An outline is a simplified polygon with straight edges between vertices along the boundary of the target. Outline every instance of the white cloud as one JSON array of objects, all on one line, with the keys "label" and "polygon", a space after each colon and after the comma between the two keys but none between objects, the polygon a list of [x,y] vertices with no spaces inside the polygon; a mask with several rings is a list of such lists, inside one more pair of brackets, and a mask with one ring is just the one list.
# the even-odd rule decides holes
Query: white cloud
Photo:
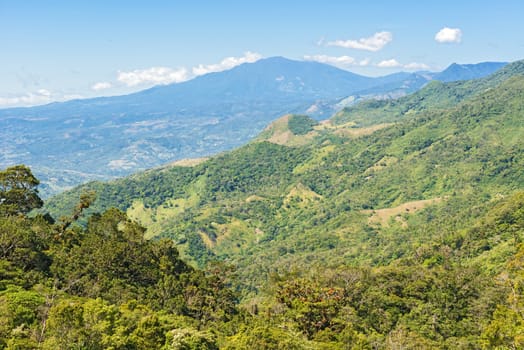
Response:
[{"label": "white cloud", "polygon": [[356,66],[365,66],[369,65],[370,61],[369,59],[364,59],[358,62],[355,58],[348,56],[339,56],[317,55],[305,55],[303,60],[310,61],[314,61],[341,67]]},{"label": "white cloud", "polygon": [[196,76],[202,75],[213,72],[218,72],[233,68],[234,67],[244,63],[252,63],[262,58],[262,55],[248,51],[243,56],[239,57],[228,57],[222,60],[220,63],[207,65],[200,64],[192,68],[192,73]]},{"label": "white cloud", "polygon": [[130,87],[146,84],[151,84],[155,85],[160,84],[167,84],[185,81],[189,79],[188,70],[185,68],[174,69],[166,67],[150,67],[152,68],[134,70],[129,72],[119,71],[117,79],[120,82]]},{"label": "white cloud", "polygon": [[0,97],[0,106],[6,107],[32,106],[45,104],[57,101],[64,101],[76,98],[81,98],[84,96],[78,95],[70,95],[72,94],[65,95],[60,93],[52,92],[46,89],[40,89],[35,92],[17,95],[12,95],[5,97]]},{"label": "white cloud", "polygon": [[377,66],[377,67],[384,68],[393,68],[402,67],[402,63],[401,65],[396,59],[391,59],[389,60],[384,60],[378,63]]},{"label": "white cloud", "polygon": [[304,60],[309,61],[313,61],[335,65],[342,65],[347,66],[356,64],[356,62],[355,58],[348,56],[339,56],[337,57],[333,56],[321,55],[317,55],[309,56],[311,55],[306,55],[305,57],[304,55]]},{"label": "white cloud", "polygon": [[371,62],[372,61],[368,58],[364,59],[359,62],[359,66],[368,66]]},{"label": "white cloud", "polygon": [[375,33],[373,36],[367,38],[363,38],[356,40],[340,40],[332,41],[327,43],[328,46],[334,46],[354,49],[371,51],[375,52],[380,50],[386,45],[393,40],[392,32],[383,31]]},{"label": "white cloud", "polygon": [[[205,65],[201,64],[190,69],[183,67],[176,69],[165,67],[153,67],[145,69],[129,71],[119,71],[117,79],[119,82],[131,87],[142,85],[162,85],[182,82],[198,76],[213,72],[218,72],[229,69],[244,63],[252,63],[263,57],[260,54],[247,51],[242,57],[228,57],[216,64]],[[92,87],[94,89],[97,84]]]},{"label": "white cloud", "polygon": [[462,33],[461,29],[457,28],[455,28],[443,27],[435,36],[435,40],[440,43],[461,43]]},{"label": "white cloud", "polygon": [[52,101],[49,95],[47,90],[43,91],[42,89],[43,94],[38,92],[34,93],[29,93],[22,95],[13,96],[5,97],[0,97],[0,106],[29,106],[48,103]]},{"label": "white cloud", "polygon": [[74,93],[70,94],[65,94],[58,100],[63,101],[67,101],[75,99],[82,99],[86,98],[86,96],[79,94]]},{"label": "white cloud", "polygon": [[51,92],[45,89],[40,89],[37,91],[37,95],[44,97],[49,97],[53,94]]},{"label": "white cloud", "polygon": [[111,83],[107,82],[100,82],[93,84],[91,87],[92,90],[97,91],[108,89],[112,87],[113,86]]},{"label": "white cloud", "polygon": [[384,60],[375,65],[380,68],[401,68],[407,70],[415,71],[420,70],[427,70],[431,68],[426,64],[417,62],[412,62],[407,64],[403,64],[399,62],[395,59],[390,59],[388,60]]},{"label": "white cloud", "polygon": [[415,62],[411,62],[411,63],[406,64],[402,67],[405,69],[410,70],[426,70],[430,69],[430,68],[427,64]]}]

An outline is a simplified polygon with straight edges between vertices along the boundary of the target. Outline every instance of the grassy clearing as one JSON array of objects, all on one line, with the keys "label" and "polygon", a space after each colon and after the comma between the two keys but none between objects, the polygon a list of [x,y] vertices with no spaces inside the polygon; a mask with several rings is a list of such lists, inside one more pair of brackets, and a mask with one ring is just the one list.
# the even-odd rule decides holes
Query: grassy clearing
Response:
[{"label": "grassy clearing", "polygon": [[200,158],[194,158],[184,159],[178,160],[172,163],[170,163],[171,166],[175,166],[192,167],[200,164],[204,162],[210,158],[208,157],[202,157]]},{"label": "grassy clearing", "polygon": [[289,207],[293,205],[296,205],[300,207],[305,207],[309,205],[322,199],[322,196],[313,191],[308,187],[300,183],[293,187],[284,199],[283,203],[285,207]]},{"label": "grassy clearing", "polygon": [[375,132],[382,129],[392,126],[395,123],[381,123],[383,124],[378,124],[367,127],[357,128],[346,128],[348,127],[341,128],[340,126],[335,128],[334,134],[341,136],[347,137],[354,138],[370,135]]},{"label": "grassy clearing", "polygon": [[381,226],[388,227],[392,217],[397,222],[403,227],[407,227],[407,222],[401,215],[407,214],[411,214],[416,212],[430,205],[436,204],[443,199],[439,197],[431,199],[414,201],[404,203],[398,206],[392,208],[388,208],[372,210],[364,210],[360,211],[364,214],[369,215],[368,224],[380,224]]}]

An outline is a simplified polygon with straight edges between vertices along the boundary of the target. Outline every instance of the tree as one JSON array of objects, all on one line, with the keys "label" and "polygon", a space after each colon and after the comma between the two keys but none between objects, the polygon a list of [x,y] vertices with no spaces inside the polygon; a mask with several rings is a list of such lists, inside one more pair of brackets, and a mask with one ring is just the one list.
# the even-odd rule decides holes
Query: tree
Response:
[{"label": "tree", "polygon": [[38,190],[39,180],[35,178],[30,169],[24,165],[17,165],[0,172],[0,214],[7,215],[11,215],[26,214],[34,209],[42,207],[43,203],[42,199],[38,195]]}]

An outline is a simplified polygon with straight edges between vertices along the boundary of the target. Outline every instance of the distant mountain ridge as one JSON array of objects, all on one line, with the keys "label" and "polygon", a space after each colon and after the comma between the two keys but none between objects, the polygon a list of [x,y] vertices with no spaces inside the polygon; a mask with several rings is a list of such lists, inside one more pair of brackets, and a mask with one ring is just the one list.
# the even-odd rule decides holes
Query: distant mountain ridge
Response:
[{"label": "distant mountain ridge", "polygon": [[[451,107],[466,99],[496,86],[511,77],[524,75],[524,60],[520,60],[506,65],[493,73],[478,79],[444,82],[437,80],[433,80],[428,83],[421,89],[412,94],[396,99],[383,100],[377,101],[375,100],[365,101],[359,104],[341,109],[332,119],[334,123],[341,124],[350,122],[362,126],[369,125],[370,123],[398,121],[408,115],[426,110],[427,108],[438,109],[443,109]],[[486,73],[485,69],[482,74]]]},{"label": "distant mountain ridge", "polygon": [[421,88],[429,79],[424,75],[401,73],[375,78],[366,77],[317,62],[294,61],[280,57],[273,57],[238,66],[230,70],[201,76],[187,82],[155,87],[129,95],[70,101],[29,108],[0,109],[0,167],[21,163],[31,166],[43,183],[43,194],[51,194],[89,180],[108,179],[153,167],[179,159],[206,156],[239,146],[258,134],[268,123],[287,113],[307,114],[319,119],[325,119],[338,110],[361,99],[398,97]]},{"label": "distant mountain ridge", "polygon": [[432,76],[434,80],[438,80],[444,82],[448,82],[460,80],[465,80],[476,79],[484,77],[489,75],[502,68],[509,63],[506,62],[484,62],[476,64],[463,64],[453,63],[443,71]]}]

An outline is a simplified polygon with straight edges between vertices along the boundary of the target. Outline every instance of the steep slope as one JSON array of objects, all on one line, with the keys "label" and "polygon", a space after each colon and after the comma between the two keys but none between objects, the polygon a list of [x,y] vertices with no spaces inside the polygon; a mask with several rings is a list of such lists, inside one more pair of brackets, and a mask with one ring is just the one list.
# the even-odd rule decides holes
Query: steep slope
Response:
[{"label": "steep slope", "polygon": [[453,82],[463,80],[470,80],[483,78],[495,72],[505,66],[507,62],[485,62],[476,64],[458,64],[454,63],[441,72],[435,73],[424,71],[417,72],[409,74],[407,73],[397,73],[383,78],[383,84],[375,86],[371,88],[359,91],[339,102],[338,106],[343,107],[347,107],[352,106],[360,102],[370,100],[389,100],[398,98],[417,91],[433,80],[444,82]]},{"label": "steep slope", "polygon": [[481,93],[488,89],[493,88],[509,77],[517,75],[524,75],[524,60],[520,60],[509,64],[492,74],[484,78],[473,80],[444,83],[437,81],[432,81],[419,91],[407,96],[393,100],[367,101],[361,103],[344,109],[334,116],[333,121],[336,124],[341,124],[349,122],[353,122],[359,125],[367,125],[382,122],[389,122],[398,120],[406,116],[430,109],[445,109],[456,105],[466,99]]},{"label": "steep slope", "polygon": [[[190,168],[175,167],[150,171],[107,184],[93,183],[50,200],[47,208],[55,215],[66,208],[82,190],[96,190],[99,197],[95,210],[116,206],[147,226],[149,237],[167,237],[175,240],[185,257],[203,265],[211,259],[225,260],[237,266],[244,294],[263,290],[270,275],[305,267],[351,265],[377,266],[390,264],[402,257],[412,257],[418,249],[443,239],[441,229],[444,225],[454,240],[500,200],[524,188],[523,142],[524,78],[518,72],[519,63],[477,84],[491,87],[483,92],[471,93],[455,106],[446,109],[439,105],[433,110],[430,104],[412,106],[420,112],[405,116],[395,124],[382,126],[372,132],[346,133],[340,130],[359,130],[351,123],[344,126],[317,128],[316,136],[299,146],[292,147],[266,142],[253,143]],[[492,255],[481,249],[468,251],[466,264],[479,259],[496,259],[513,253],[515,247],[508,244],[508,235],[501,240],[492,242]],[[455,89],[457,84],[440,85],[445,89]],[[303,127],[307,119],[299,118]]]}]

